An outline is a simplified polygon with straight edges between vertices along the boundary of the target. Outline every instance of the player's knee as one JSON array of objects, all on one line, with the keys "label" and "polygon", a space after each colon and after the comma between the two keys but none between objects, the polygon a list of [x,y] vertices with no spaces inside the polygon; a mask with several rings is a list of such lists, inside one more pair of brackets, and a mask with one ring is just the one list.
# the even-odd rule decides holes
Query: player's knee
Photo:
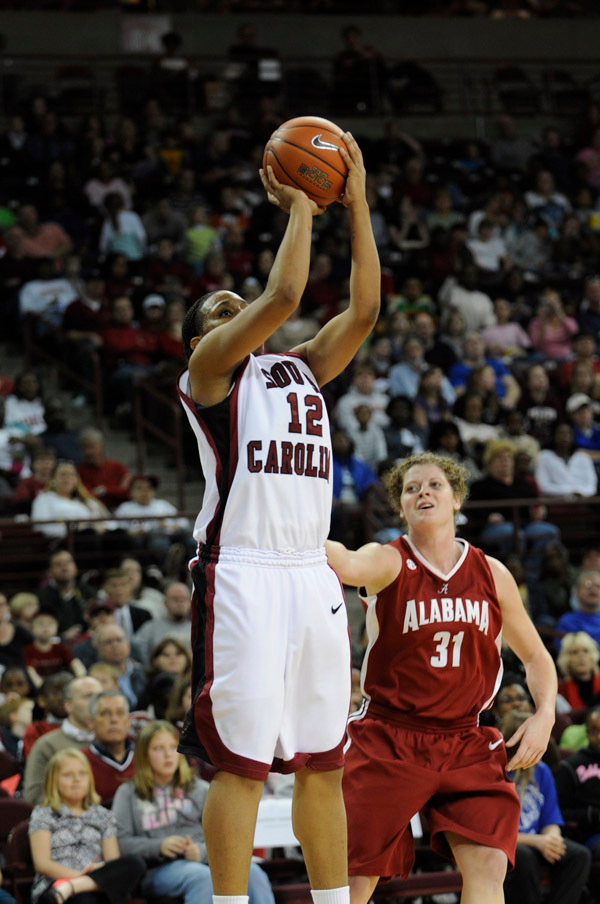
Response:
[{"label": "player's knee", "polygon": [[497,888],[503,884],[507,869],[507,856],[501,849],[475,845],[471,850],[469,855],[459,865],[465,881],[477,881],[478,884],[482,882],[487,886]]}]

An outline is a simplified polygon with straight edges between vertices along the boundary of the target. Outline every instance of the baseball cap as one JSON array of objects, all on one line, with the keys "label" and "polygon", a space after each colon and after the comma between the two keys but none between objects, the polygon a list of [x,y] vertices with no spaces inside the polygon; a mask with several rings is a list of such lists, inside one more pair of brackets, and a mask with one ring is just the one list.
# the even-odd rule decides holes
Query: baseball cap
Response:
[{"label": "baseball cap", "polygon": [[146,310],[152,307],[159,307],[163,309],[166,307],[166,303],[164,297],[156,293],[147,295],[142,304],[142,308]]},{"label": "baseball cap", "polygon": [[109,612],[114,612],[115,608],[114,604],[106,599],[98,598],[91,601],[88,605],[86,614],[90,617],[95,615],[102,611]]},{"label": "baseball cap", "polygon": [[592,401],[589,396],[583,393],[575,393],[568,398],[566,405],[566,410],[569,415],[577,411],[581,408],[587,405],[588,406],[592,405]]}]

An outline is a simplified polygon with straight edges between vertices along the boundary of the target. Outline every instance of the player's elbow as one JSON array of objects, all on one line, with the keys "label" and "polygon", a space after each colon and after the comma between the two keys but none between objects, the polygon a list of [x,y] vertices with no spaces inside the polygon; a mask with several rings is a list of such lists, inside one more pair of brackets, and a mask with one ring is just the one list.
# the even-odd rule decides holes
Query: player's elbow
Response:
[{"label": "player's elbow", "polygon": [[278,284],[273,290],[272,297],[272,303],[286,313],[286,316],[291,313],[299,306],[303,291],[299,286],[292,281]]},{"label": "player's elbow", "polygon": [[379,296],[375,297],[362,296],[355,299],[352,307],[354,320],[360,326],[370,331],[375,325],[378,319],[381,305]]}]

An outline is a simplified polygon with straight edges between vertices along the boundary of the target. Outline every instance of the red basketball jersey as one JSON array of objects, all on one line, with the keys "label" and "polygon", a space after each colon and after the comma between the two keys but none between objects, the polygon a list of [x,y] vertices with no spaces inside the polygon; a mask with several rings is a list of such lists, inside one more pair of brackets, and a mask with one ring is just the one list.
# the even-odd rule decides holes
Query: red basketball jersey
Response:
[{"label": "red basketball jersey", "polygon": [[377,595],[363,600],[367,607],[366,623],[369,641],[362,669],[363,692],[367,702],[366,707],[350,719],[360,718],[368,708],[386,707],[389,715],[421,725],[450,729],[477,723],[480,712],[490,706],[499,686],[502,670],[500,654],[502,617],[491,570],[483,552],[462,540],[456,540],[464,547],[460,558],[450,573],[444,576],[424,559],[407,537],[401,537],[390,544],[400,551],[403,563],[397,579]]}]

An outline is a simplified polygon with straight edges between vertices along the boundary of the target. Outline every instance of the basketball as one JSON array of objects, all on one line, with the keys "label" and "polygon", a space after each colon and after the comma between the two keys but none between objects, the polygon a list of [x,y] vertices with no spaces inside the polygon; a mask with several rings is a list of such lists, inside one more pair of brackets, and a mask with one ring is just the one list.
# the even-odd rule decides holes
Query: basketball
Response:
[{"label": "basketball", "polygon": [[322,208],[339,199],[344,191],[347,172],[347,167],[339,151],[340,147],[346,147],[343,138],[344,131],[333,122],[320,117],[304,116],[286,121],[272,134],[265,147],[263,158],[263,170],[270,164],[277,180],[282,183],[302,190]]}]

